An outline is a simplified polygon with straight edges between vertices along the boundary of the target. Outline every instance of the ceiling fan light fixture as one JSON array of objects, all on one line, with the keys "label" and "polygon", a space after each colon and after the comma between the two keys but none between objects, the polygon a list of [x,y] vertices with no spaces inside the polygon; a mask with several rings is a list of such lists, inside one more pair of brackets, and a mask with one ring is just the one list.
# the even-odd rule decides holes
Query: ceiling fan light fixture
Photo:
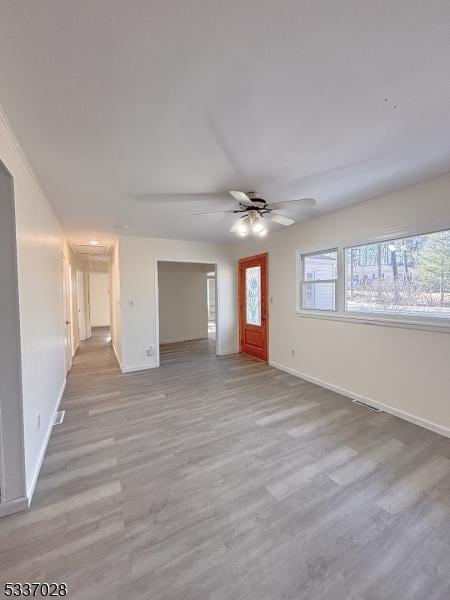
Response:
[{"label": "ceiling fan light fixture", "polygon": [[239,223],[236,228],[238,232],[241,236],[245,236],[248,235],[250,229],[248,217],[245,217],[241,218]]},{"label": "ceiling fan light fixture", "polygon": [[261,218],[259,215],[254,218],[252,226],[252,232],[256,234],[260,234],[265,229]]},{"label": "ceiling fan light fixture", "polygon": [[[295,219],[281,214],[280,210],[298,207],[299,209],[312,208],[316,207],[317,203],[315,199],[309,197],[305,198],[300,198],[279,202],[269,203],[257,192],[245,192],[233,190],[229,192],[234,199],[238,202],[237,208],[232,208],[223,210],[193,213],[193,216],[227,214],[229,213],[241,215],[240,219],[233,224],[229,231],[243,237],[252,234],[259,237],[264,237],[267,233],[265,225],[269,222],[273,222],[279,225],[288,226],[295,223]],[[195,194],[189,194],[195,197]]]}]

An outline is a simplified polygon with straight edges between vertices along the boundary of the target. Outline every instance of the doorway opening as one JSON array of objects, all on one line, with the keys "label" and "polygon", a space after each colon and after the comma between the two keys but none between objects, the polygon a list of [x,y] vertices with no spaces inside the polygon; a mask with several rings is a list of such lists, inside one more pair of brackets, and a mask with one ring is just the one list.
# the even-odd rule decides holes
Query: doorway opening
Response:
[{"label": "doorway opening", "polygon": [[75,253],[73,259],[73,274],[72,278],[74,315],[73,324],[73,334],[76,341],[76,349],[79,345],[107,343],[111,342],[111,324],[113,309],[112,305],[110,257],[106,246],[89,246],[82,244],[77,244],[72,247]]},{"label": "doorway opening", "polygon": [[268,253],[258,255],[240,259],[238,265],[238,287],[239,311],[240,352],[267,361],[268,357],[268,334],[269,330],[268,315]]},{"label": "doorway opening", "polygon": [[190,360],[198,356],[203,356],[217,353],[217,289],[216,264],[199,262],[173,261],[158,260],[156,277],[157,289],[157,305],[158,303],[156,330],[157,336],[157,364],[183,360]]},{"label": "doorway opening", "polygon": [[111,314],[110,297],[110,277],[109,273],[97,273],[91,272],[89,275],[89,286],[88,290],[89,296],[89,327],[92,337],[98,340],[110,341]]},{"label": "doorway opening", "polygon": [[0,160],[0,331],[0,517],[27,507],[25,477],[25,467],[21,356],[17,252],[14,186],[13,177]]},{"label": "doorway opening", "polygon": [[207,272],[206,285],[207,283],[207,300],[208,322],[208,338],[212,340],[216,341],[216,275],[215,269]]}]

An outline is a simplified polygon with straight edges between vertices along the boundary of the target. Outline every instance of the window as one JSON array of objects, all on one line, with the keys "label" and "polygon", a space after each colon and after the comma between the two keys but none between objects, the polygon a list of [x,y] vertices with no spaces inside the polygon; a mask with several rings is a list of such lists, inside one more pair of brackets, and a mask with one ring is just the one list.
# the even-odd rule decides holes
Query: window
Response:
[{"label": "window", "polygon": [[298,313],[305,315],[363,322],[381,322],[390,325],[432,328],[439,327],[443,331],[450,331],[450,230],[435,232],[343,247],[311,253],[298,253]]},{"label": "window", "polygon": [[321,252],[302,255],[301,300],[301,308],[308,309],[327,311],[336,311],[337,275],[337,250],[329,250]]},{"label": "window", "polygon": [[352,312],[399,315],[440,318],[450,318],[450,230],[434,233],[347,248],[345,252],[346,276],[346,310]]}]

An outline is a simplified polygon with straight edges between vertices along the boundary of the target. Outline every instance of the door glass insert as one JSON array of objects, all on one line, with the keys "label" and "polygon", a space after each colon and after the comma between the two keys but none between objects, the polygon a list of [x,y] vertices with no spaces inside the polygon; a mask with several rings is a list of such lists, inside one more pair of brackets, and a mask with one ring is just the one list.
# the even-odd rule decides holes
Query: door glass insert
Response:
[{"label": "door glass insert", "polygon": [[247,324],[261,326],[261,266],[256,266],[254,267],[250,267],[246,269],[246,320]]}]

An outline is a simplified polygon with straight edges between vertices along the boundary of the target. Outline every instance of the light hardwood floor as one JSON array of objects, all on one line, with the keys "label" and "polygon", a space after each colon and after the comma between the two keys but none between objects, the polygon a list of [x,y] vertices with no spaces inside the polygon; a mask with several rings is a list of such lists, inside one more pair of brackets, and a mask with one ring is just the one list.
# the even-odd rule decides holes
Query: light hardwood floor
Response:
[{"label": "light hardwood floor", "polygon": [[67,581],[71,599],[144,600],[450,600],[450,440],[400,420],[353,405],[348,399],[243,356],[215,357],[207,340],[162,347],[161,369],[123,375],[119,371],[110,345],[99,337],[81,346],[69,377],[62,406],[66,411],[65,422],[54,429],[30,511],[0,521],[0,574],[3,581]]}]

